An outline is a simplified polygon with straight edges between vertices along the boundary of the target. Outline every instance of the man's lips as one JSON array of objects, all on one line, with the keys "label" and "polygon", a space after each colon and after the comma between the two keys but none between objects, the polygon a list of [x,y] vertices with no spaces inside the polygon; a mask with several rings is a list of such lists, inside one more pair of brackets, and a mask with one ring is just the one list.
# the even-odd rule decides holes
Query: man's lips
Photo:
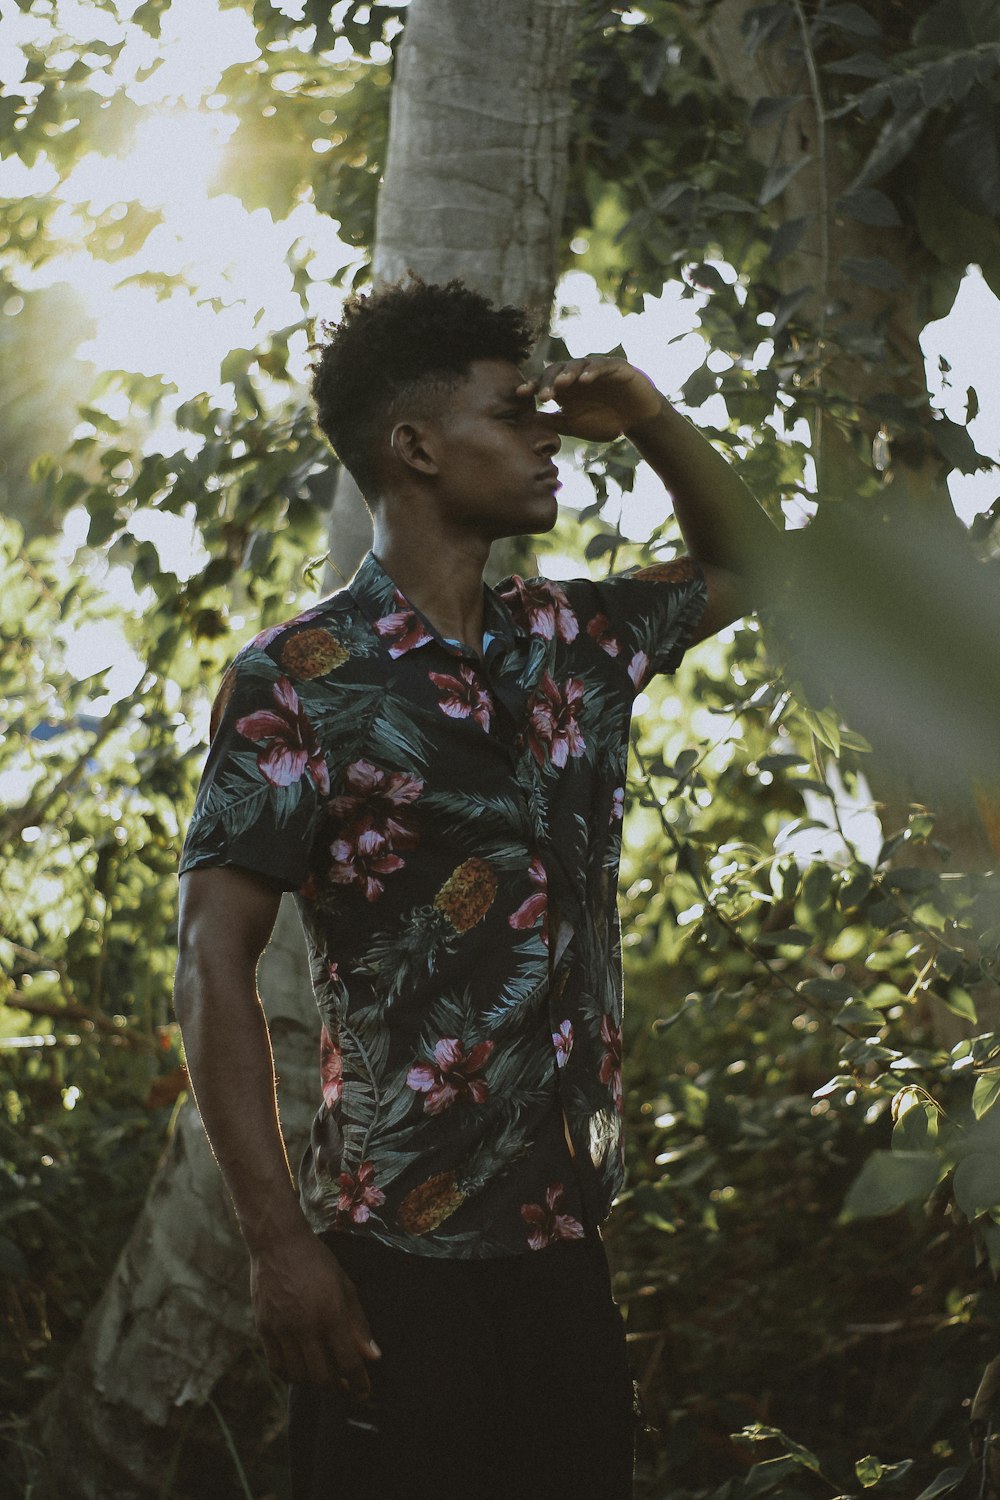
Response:
[{"label": "man's lips", "polygon": [[536,480],[541,483],[554,490],[561,487],[561,481],[559,477],[558,469],[554,465],[550,465],[536,475]]}]

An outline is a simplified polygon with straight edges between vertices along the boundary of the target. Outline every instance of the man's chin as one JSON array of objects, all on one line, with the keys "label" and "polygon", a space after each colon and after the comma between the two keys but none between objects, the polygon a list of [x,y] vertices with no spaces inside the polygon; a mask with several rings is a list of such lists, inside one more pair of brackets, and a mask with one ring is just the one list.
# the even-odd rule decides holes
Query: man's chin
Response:
[{"label": "man's chin", "polygon": [[554,529],[559,513],[558,501],[553,493],[544,504],[540,505],[536,502],[530,509],[526,507],[524,515],[520,518],[516,529],[503,534],[510,535],[537,535],[546,533]]}]

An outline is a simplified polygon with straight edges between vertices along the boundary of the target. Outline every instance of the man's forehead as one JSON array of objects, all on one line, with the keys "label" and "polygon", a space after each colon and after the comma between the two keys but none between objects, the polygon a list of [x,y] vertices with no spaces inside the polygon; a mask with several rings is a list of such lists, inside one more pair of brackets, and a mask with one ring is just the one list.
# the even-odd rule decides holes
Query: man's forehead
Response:
[{"label": "man's forehead", "polygon": [[465,392],[475,404],[493,401],[509,401],[519,405],[534,405],[533,397],[525,394],[518,395],[518,389],[525,382],[526,376],[514,363],[503,360],[477,360],[470,363],[468,380],[465,384]]}]

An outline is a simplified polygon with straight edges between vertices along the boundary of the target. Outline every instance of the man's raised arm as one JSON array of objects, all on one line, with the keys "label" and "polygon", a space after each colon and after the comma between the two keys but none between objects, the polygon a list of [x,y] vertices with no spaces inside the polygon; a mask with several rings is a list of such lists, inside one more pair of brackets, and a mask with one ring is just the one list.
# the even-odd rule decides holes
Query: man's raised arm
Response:
[{"label": "man's raised arm", "polygon": [[642,372],[623,360],[598,355],[551,365],[536,382],[526,382],[523,391],[530,391],[542,402],[553,400],[562,408],[550,418],[558,432],[602,443],[626,435],[667,486],[686,546],[705,574],[709,596],[707,609],[694,639],[706,637],[761,603],[785,542],[785,534],[775,527],[738,474],[694,425],[677,412]]}]

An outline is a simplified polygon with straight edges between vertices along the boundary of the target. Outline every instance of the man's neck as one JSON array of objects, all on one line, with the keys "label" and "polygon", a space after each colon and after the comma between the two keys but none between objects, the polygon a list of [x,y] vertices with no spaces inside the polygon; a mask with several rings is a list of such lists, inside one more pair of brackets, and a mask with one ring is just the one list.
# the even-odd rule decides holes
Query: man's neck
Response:
[{"label": "man's neck", "polygon": [[489,554],[489,542],[474,536],[451,537],[436,535],[419,535],[376,524],[372,551],[396,585],[444,638],[458,640],[478,650],[481,646],[484,615],[483,573]]}]

